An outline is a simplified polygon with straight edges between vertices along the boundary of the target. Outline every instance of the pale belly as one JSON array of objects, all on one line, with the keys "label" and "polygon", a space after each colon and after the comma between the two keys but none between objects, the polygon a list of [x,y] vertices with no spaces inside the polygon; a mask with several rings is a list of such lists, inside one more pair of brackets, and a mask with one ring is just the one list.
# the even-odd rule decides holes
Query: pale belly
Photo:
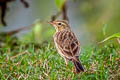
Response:
[{"label": "pale belly", "polygon": [[57,50],[60,55],[60,56],[65,57],[65,55],[63,55],[61,51],[58,47],[56,41],[55,44]]}]

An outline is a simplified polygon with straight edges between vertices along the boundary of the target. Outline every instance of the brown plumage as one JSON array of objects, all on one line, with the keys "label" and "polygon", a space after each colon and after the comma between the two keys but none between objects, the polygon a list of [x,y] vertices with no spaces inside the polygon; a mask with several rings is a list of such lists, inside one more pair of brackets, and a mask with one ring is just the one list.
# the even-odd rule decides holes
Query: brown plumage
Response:
[{"label": "brown plumage", "polygon": [[57,21],[53,21],[49,23],[51,24],[55,27],[56,31],[56,32],[53,37],[54,39],[54,40],[58,53],[64,58],[66,65],[68,65],[68,61],[72,61],[74,63],[75,67],[75,73],[80,73],[78,72],[84,71],[84,70],[80,62],[79,57],[80,48],[80,44],[74,33],[72,32],[69,26],[67,21],[63,20],[55,20]]}]

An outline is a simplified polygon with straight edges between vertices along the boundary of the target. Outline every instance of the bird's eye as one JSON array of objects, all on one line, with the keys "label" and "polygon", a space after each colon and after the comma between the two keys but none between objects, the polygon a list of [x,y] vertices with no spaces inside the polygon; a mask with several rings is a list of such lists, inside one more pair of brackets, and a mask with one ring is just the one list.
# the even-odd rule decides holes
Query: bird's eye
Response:
[{"label": "bird's eye", "polygon": [[62,23],[58,23],[58,25],[62,25]]}]

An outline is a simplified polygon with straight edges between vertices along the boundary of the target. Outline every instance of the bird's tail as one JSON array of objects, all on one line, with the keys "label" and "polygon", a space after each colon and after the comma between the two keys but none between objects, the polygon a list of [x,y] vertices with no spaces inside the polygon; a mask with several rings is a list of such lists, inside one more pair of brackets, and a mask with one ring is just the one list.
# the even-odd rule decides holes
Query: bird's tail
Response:
[{"label": "bird's tail", "polygon": [[75,73],[80,73],[82,70],[84,73],[84,69],[81,64],[79,59],[77,58],[78,59],[74,59],[72,60],[74,64],[75,68]]}]

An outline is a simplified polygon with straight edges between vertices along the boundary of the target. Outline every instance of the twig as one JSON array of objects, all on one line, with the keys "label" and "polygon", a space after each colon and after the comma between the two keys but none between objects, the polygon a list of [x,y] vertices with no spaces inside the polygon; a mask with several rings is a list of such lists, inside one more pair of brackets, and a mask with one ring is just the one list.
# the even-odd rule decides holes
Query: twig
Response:
[{"label": "twig", "polygon": [[61,12],[60,10],[57,14],[56,12],[56,15],[54,15],[51,17],[51,21],[53,21],[57,19],[60,15],[62,15],[62,19],[65,20],[69,21],[67,14],[67,5],[66,7],[67,0],[65,0],[61,8]]},{"label": "twig", "polygon": [[9,36],[10,36],[15,34],[25,29],[26,29],[26,27],[22,27],[20,28],[19,28],[15,30],[8,32],[5,33]]},{"label": "twig", "polygon": [[65,0],[64,5],[63,3],[62,10],[63,20],[65,20],[70,21],[68,20],[67,11],[67,5],[66,7],[67,0]]},{"label": "twig", "polygon": [[[7,26],[7,24],[5,20],[5,16],[8,8],[8,3],[14,1],[18,1],[16,0],[0,0],[0,4],[1,14],[1,21],[4,26]],[[29,6],[29,3],[27,1],[23,0],[20,1],[23,3],[26,8],[30,7]]]},{"label": "twig", "polygon": [[52,21],[56,20],[57,16],[58,18],[62,12],[61,11],[59,12],[55,15],[54,14],[51,18],[51,22]]},{"label": "twig", "polygon": [[[24,30],[34,27],[35,23],[34,23],[30,25],[25,27],[21,27],[15,30],[14,30],[7,32],[0,32],[0,34],[4,33],[6,35],[11,36],[23,30]],[[39,22],[39,21],[38,20],[38,22]]]},{"label": "twig", "polygon": [[29,3],[27,1],[23,0],[20,1],[24,4],[24,5],[27,9],[29,7]]},{"label": "twig", "polygon": [[10,59],[13,59],[21,55],[23,55],[27,53],[29,56],[30,54],[27,50],[23,52],[11,57]]}]

